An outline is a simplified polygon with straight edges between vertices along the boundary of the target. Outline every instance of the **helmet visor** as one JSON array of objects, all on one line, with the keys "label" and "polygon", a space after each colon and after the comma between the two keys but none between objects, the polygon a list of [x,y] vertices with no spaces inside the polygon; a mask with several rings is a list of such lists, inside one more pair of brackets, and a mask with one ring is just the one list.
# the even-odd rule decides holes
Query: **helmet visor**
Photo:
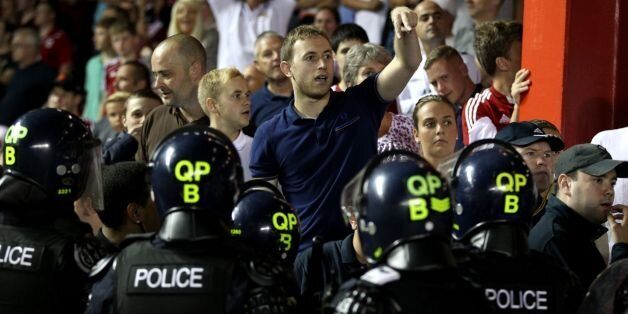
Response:
[{"label": "helmet visor", "polygon": [[100,211],[104,210],[104,205],[103,188],[101,167],[102,161],[101,145],[95,145],[89,149],[80,157],[79,162],[81,171],[84,171],[85,188],[77,201],[86,206],[90,207],[96,211]]},{"label": "helmet visor", "polygon": [[351,180],[346,184],[342,192],[341,197],[341,208],[345,224],[351,225],[351,221],[357,221],[359,214],[359,201],[361,198],[361,185],[365,173],[365,169],[363,169]]}]

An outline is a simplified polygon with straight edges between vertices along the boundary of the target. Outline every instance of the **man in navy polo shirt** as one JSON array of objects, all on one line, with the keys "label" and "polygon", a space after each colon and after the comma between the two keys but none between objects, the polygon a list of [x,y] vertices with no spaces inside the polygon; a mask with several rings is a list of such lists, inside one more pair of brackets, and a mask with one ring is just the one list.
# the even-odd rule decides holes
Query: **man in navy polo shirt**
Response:
[{"label": "man in navy polo shirt", "polygon": [[255,58],[254,63],[257,69],[264,74],[266,81],[263,87],[251,95],[251,108],[252,112],[251,119],[254,128],[261,126],[261,124],[271,118],[289,105],[292,94],[292,85],[290,79],[281,72],[280,65],[281,61],[280,52],[284,38],[276,32],[270,31],[266,31],[259,35],[255,44]]},{"label": "man in navy polo shirt", "polygon": [[301,26],[294,29],[286,36],[281,51],[281,70],[292,82],[294,98],[290,105],[265,123],[257,130],[252,149],[250,169],[253,177],[279,181],[287,199],[296,209],[300,219],[302,230],[301,250],[310,246],[315,235],[323,236],[326,241],[343,239],[351,231],[343,223],[340,207],[340,194],[345,184],[377,153],[377,135],[381,120],[388,104],[396,98],[418,67],[421,60],[418,41],[415,31],[417,20],[416,13],[405,7],[398,7],[392,11],[391,18],[395,27],[395,57],[380,74],[368,78],[361,84],[339,93],[330,91],[333,77],[333,52],[328,38],[324,33],[311,26]]}]

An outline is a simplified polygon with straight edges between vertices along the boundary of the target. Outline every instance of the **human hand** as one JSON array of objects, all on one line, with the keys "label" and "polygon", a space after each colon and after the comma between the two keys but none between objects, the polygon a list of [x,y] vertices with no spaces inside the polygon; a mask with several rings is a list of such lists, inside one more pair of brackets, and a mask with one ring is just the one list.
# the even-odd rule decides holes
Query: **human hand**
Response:
[{"label": "human hand", "polygon": [[133,127],[135,128],[129,129],[127,130],[128,134],[134,137],[136,141],[140,142],[140,136],[142,128],[143,125],[141,123],[140,125]]},{"label": "human hand", "polygon": [[520,104],[522,94],[528,91],[531,83],[531,81],[527,79],[530,73],[530,69],[521,68],[516,74],[515,79],[511,87],[511,96],[515,100],[515,104]]},{"label": "human hand", "polygon": [[391,18],[394,28],[395,34],[397,38],[401,38],[404,33],[413,33],[418,22],[418,18],[415,12],[407,7],[403,6],[395,8],[391,13]]},{"label": "human hand", "polygon": [[611,238],[615,243],[628,243],[628,206],[619,204],[612,206],[611,213],[607,217],[607,219],[609,226]]}]

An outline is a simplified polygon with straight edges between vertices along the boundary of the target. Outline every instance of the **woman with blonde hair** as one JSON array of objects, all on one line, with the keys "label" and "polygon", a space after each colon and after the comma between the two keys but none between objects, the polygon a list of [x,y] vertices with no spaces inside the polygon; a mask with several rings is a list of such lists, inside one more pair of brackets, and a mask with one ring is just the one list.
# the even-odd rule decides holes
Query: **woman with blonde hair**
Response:
[{"label": "woman with blonde hair", "polygon": [[167,33],[167,37],[182,33],[192,36],[201,42],[206,51],[207,59],[207,70],[216,69],[218,40],[218,34],[214,19],[210,8],[206,1],[194,0],[179,0],[174,3],[171,12],[171,18]]}]

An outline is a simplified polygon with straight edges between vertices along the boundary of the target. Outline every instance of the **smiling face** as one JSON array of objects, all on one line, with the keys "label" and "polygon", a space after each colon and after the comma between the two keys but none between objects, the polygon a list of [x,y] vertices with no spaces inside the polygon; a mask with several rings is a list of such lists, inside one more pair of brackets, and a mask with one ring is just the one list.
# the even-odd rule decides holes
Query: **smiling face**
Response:
[{"label": "smiling face", "polygon": [[189,3],[182,3],[177,7],[176,16],[176,21],[178,28],[181,33],[190,35],[193,31],[196,23],[196,18],[198,14],[198,9],[196,6]]},{"label": "smiling face", "polygon": [[293,50],[293,54],[290,62],[282,61],[282,72],[291,79],[296,92],[313,99],[320,99],[330,93],[330,88],[332,84],[333,74],[333,63],[331,46],[328,40],[322,36],[318,36],[302,40],[298,40],[294,43]]},{"label": "smiling face", "polygon": [[184,107],[194,103],[186,104],[189,100],[196,100],[196,85],[189,72],[189,64],[185,64],[177,52],[173,44],[162,44],[155,49],[151,58],[151,65],[154,77],[154,88],[162,99],[164,104],[179,107]]},{"label": "smiling face", "polygon": [[238,75],[230,79],[223,85],[215,105],[216,110],[223,123],[234,129],[241,129],[249,125],[250,117],[250,92],[248,88],[246,80],[242,76]]},{"label": "smiling face", "polygon": [[417,132],[417,139],[421,144],[422,155],[430,159],[440,159],[454,153],[457,135],[457,130],[455,113],[452,107],[446,103],[434,101],[425,104],[417,110],[418,125],[416,126]]}]

